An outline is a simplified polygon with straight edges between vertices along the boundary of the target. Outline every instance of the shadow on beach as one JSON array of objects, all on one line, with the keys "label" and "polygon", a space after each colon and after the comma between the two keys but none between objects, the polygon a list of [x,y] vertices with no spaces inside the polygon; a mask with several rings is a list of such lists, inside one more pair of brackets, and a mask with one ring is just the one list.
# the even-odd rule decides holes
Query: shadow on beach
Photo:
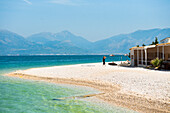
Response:
[{"label": "shadow on beach", "polygon": [[165,72],[170,72],[170,70],[162,69],[156,69],[153,67],[149,68],[141,66],[131,66],[131,64],[129,63],[123,62],[119,64],[117,64],[113,62],[107,64],[110,66],[116,66],[120,67],[133,68],[140,68],[148,70],[151,70]]},{"label": "shadow on beach", "polygon": [[170,72],[170,70],[162,69],[158,69],[150,68],[139,66],[134,66],[128,65],[130,66],[126,65],[117,65],[117,66],[131,68],[140,68],[148,70],[151,70],[165,72]]}]

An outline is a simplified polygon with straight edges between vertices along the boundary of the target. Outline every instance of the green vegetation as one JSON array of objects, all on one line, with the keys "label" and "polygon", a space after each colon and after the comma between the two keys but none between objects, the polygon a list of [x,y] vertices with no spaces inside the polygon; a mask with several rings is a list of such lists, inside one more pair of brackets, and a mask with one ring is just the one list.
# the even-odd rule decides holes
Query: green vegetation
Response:
[{"label": "green vegetation", "polygon": [[139,45],[135,46],[138,47],[139,47]]},{"label": "green vegetation", "polygon": [[153,40],[152,44],[149,45],[155,45],[154,41]]},{"label": "green vegetation", "polygon": [[142,46],[147,46],[144,44],[142,44]]},{"label": "green vegetation", "polygon": [[157,58],[152,60],[151,59],[151,63],[154,67],[159,68],[161,65],[163,61],[162,59]]},{"label": "green vegetation", "polygon": [[159,43],[158,40],[157,36],[156,38],[155,36],[155,45]]},{"label": "green vegetation", "polygon": [[157,36],[156,38],[155,36],[155,43],[153,40],[152,44],[149,45],[155,45],[159,43],[158,40]]}]

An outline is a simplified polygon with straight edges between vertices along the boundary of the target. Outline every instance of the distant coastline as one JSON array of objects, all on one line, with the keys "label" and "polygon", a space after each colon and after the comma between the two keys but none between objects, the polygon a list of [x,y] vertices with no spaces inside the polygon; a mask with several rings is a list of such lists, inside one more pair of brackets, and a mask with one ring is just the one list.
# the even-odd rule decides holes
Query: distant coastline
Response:
[{"label": "distant coastline", "polygon": [[[5,55],[0,55],[1,56],[53,56],[66,55],[111,55],[109,54],[7,54]],[[118,54],[113,54],[116,55],[125,55],[120,53],[121,54],[116,53]]]}]

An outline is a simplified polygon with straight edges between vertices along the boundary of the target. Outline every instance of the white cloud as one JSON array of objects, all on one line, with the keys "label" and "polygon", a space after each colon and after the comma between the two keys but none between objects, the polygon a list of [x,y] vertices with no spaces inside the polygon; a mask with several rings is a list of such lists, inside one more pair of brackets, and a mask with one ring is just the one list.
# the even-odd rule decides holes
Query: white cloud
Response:
[{"label": "white cloud", "polygon": [[77,3],[72,0],[52,0],[49,2],[53,3],[65,5],[79,5]]},{"label": "white cloud", "polygon": [[32,5],[32,3],[28,0],[22,0],[28,4]]}]

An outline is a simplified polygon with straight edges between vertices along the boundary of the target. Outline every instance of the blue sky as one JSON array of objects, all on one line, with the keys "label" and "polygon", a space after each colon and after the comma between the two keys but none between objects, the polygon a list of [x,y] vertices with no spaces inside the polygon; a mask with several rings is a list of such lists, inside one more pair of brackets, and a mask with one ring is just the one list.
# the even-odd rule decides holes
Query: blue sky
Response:
[{"label": "blue sky", "polygon": [[51,32],[56,33],[64,30],[68,30],[74,34],[79,35],[91,41],[99,40],[111,37],[111,36],[120,34],[129,33],[141,29],[164,28],[170,27],[170,14],[169,10],[170,6],[170,0],[0,0],[0,29],[6,29],[17,33],[25,37],[35,33],[44,32]]}]

